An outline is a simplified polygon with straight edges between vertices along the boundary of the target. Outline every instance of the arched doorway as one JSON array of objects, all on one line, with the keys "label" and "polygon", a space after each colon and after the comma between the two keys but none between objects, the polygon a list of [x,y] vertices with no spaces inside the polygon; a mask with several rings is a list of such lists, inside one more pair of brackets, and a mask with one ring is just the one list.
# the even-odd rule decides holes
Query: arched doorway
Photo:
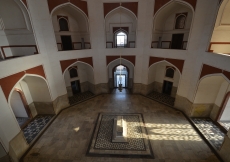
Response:
[{"label": "arched doorway", "polygon": [[16,88],[15,89],[12,94],[10,102],[11,106],[12,109],[17,120],[20,127],[23,128],[27,123],[31,118],[32,120],[32,115],[26,100],[24,93],[20,89]]},{"label": "arched doorway", "polygon": [[183,50],[187,49],[188,39],[189,41],[190,30],[192,23],[194,11],[192,7],[193,6],[191,6],[185,2],[181,1],[182,2],[175,1],[171,1],[159,9],[156,13],[154,17],[153,25],[152,40],[151,48],[173,49],[183,49]]},{"label": "arched doorway", "polygon": [[[108,67],[108,81],[109,87],[111,90],[118,87],[120,83],[122,83],[122,87],[125,88],[126,88],[132,91],[133,86],[134,74],[134,65],[129,61],[125,59],[117,59],[108,64],[107,69]],[[120,77],[121,75],[121,79]]]},{"label": "arched doorway", "polygon": [[217,17],[216,18],[216,22],[213,31],[208,49],[208,53],[209,52],[220,54],[225,54],[229,55],[230,53],[230,40],[228,36],[230,35],[230,29],[228,25],[226,27],[226,24],[230,24],[229,14],[230,12],[230,1],[228,0],[222,0],[221,3],[218,13]]},{"label": "arched doorway", "polygon": [[9,105],[16,119],[23,118],[29,118],[29,122],[23,123],[23,127],[20,123],[19,120],[14,120],[17,121],[23,132],[26,140],[28,144],[36,138],[39,133],[52,118],[55,114],[54,109],[53,102],[51,98],[50,91],[47,82],[45,78],[41,76],[32,74],[26,74],[15,84],[9,95],[8,99]]},{"label": "arched doorway", "polygon": [[38,54],[38,49],[36,45],[36,42],[33,30],[27,8],[24,6],[22,1],[14,0],[1,0],[0,3],[0,16],[1,14],[0,22],[1,38],[0,45],[2,48],[2,58],[5,59],[11,59],[17,57],[21,57],[31,55]]},{"label": "arched doorway", "polygon": [[69,99],[70,104],[74,104],[81,101],[89,98],[93,96],[97,93],[96,92],[94,80],[94,74],[93,67],[88,64],[81,62],[76,62],[68,67],[64,72],[63,76],[65,81],[66,88]]},{"label": "arched doorway", "polygon": [[128,40],[127,35],[125,32],[121,31],[120,31],[116,33],[115,34],[115,47],[119,48],[120,47],[127,47],[127,38]]},{"label": "arched doorway", "polygon": [[218,115],[217,120],[227,131],[230,129],[230,114],[229,116],[230,112],[230,90],[225,96],[222,103],[221,108]]},{"label": "arched doorway", "polygon": [[180,71],[173,65],[170,63],[166,61],[162,61],[154,64],[149,67],[148,78],[148,82],[146,94],[149,97],[172,106],[174,105],[174,103],[178,88],[181,75]]},{"label": "arched doorway", "polygon": [[220,115],[219,117],[221,106],[224,111],[222,104],[227,92],[230,91],[229,84],[229,82],[226,77],[225,77],[221,74],[219,74],[214,75],[208,75],[204,77],[200,80],[198,85],[196,94],[194,98],[191,115],[193,117],[210,117],[213,121],[217,121],[221,118]]},{"label": "arched doorway", "polygon": [[91,48],[90,39],[89,27],[88,18],[87,16],[81,9],[74,5],[70,3],[62,5],[61,5],[57,7],[51,12],[53,25],[54,30],[58,49],[60,51],[74,50],[89,49]]},{"label": "arched doorway", "polygon": [[117,7],[106,15],[105,18],[105,26],[106,44],[106,48],[115,48],[122,47],[135,48],[136,44],[136,34],[137,18],[135,14],[132,11],[122,7]]},{"label": "arched doorway", "polygon": [[117,88],[119,87],[119,83],[120,85],[121,83],[123,88],[127,88],[128,86],[129,71],[128,67],[127,67],[123,65],[119,65],[115,67],[113,71],[114,71],[113,73],[115,74],[113,75],[114,81],[114,87]]}]

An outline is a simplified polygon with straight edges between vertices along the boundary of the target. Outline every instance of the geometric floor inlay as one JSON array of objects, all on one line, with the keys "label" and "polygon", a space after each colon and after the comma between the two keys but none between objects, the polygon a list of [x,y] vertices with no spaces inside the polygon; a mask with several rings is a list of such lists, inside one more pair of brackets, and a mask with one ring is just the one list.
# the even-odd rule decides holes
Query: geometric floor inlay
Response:
[{"label": "geometric floor inlay", "polygon": [[[133,158],[131,157],[153,158],[154,158],[151,146],[149,141],[148,136],[142,114],[111,114],[101,113],[98,115],[98,119],[96,124],[94,130],[89,147],[87,153],[87,155],[94,156],[104,156],[102,155],[111,156],[119,156]],[[126,121],[127,125],[127,142],[112,142],[112,140],[114,120],[117,116],[123,116],[123,119]]]},{"label": "geometric floor inlay", "polygon": [[211,119],[207,118],[191,118],[193,122],[195,125],[204,136],[209,142],[211,144],[218,150],[219,150],[223,142],[225,134],[222,132],[220,128],[216,125],[215,124]]},{"label": "geometric floor inlay", "polygon": [[30,122],[23,130],[24,135],[29,145],[30,143],[39,133],[50,120],[53,116],[54,115],[39,115],[35,117],[33,121]]},{"label": "geometric floor inlay", "polygon": [[26,117],[16,117],[17,120],[20,127],[24,125],[30,118]]},{"label": "geometric floor inlay", "polygon": [[219,121],[220,124],[228,131],[230,127],[230,121]]},{"label": "geometric floor inlay", "polygon": [[72,95],[74,96],[69,97],[69,101],[70,105],[72,105],[84,100],[88,99],[94,96],[94,94],[92,92],[89,91],[85,92]]},{"label": "geometric floor inlay", "polygon": [[164,94],[154,91],[147,95],[147,97],[148,97],[161,102],[171,106],[174,106],[175,98],[174,98],[169,95]]}]

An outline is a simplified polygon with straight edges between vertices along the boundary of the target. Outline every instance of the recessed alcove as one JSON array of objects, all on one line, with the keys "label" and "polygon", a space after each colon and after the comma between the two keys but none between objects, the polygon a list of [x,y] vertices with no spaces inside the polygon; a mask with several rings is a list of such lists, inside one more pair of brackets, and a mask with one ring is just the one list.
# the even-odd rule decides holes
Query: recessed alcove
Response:
[{"label": "recessed alcove", "polygon": [[193,16],[193,9],[189,4],[185,3],[182,1],[170,1],[158,10],[155,14],[153,20],[153,28],[151,48],[170,49],[178,49],[183,50],[187,49],[188,40],[189,40],[190,29],[192,24]]},{"label": "recessed alcove", "polygon": [[88,18],[86,14],[80,9],[74,5],[72,4],[64,4],[55,8],[52,12],[52,21],[56,39],[58,51],[78,50],[89,49],[91,48],[90,39],[89,27]]},{"label": "recessed alcove", "polygon": [[[0,48],[1,59],[8,59],[25,56],[37,54],[39,53],[38,50],[35,39],[33,31],[31,24],[30,17],[27,9],[21,1],[13,0],[1,0],[0,3]],[[11,9],[8,8],[10,7]]]}]

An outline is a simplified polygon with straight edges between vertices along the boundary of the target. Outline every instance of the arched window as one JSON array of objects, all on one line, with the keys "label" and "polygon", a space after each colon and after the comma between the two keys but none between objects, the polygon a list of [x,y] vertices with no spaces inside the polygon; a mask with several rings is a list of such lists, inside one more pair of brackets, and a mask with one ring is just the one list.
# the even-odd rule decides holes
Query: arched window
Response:
[{"label": "arched window", "polygon": [[121,31],[117,33],[116,36],[116,47],[126,47],[127,45],[127,34],[124,32]]},{"label": "arched window", "polygon": [[186,16],[184,15],[179,15],[176,19],[175,29],[184,29],[185,25]]},{"label": "arched window", "polygon": [[70,69],[69,74],[70,72],[70,78],[78,77],[77,69],[75,68],[71,68],[73,69]]},{"label": "arched window", "polygon": [[171,78],[175,77],[174,76],[174,69],[170,68],[168,68],[167,67],[165,76]]},{"label": "arched window", "polygon": [[65,18],[60,18],[59,21],[60,31],[69,31],[68,22]]}]

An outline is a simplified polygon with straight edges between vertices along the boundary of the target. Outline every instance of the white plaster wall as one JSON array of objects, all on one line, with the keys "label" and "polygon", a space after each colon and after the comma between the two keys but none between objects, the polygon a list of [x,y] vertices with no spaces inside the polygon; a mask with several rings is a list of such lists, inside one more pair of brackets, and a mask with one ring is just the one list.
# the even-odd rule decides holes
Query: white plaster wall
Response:
[{"label": "white plaster wall", "polygon": [[106,15],[105,20],[106,39],[106,41],[110,41],[114,42],[114,38],[113,27],[129,27],[128,39],[128,43],[130,41],[135,41],[136,25],[136,20],[137,22],[135,15],[126,9],[122,8],[124,7],[120,7],[110,12],[110,13]]},{"label": "white plaster wall", "polygon": [[64,74],[64,78],[66,87],[67,87],[71,86],[71,82],[77,80],[79,80],[81,84],[82,83],[87,81],[93,84],[94,84],[94,73],[92,67],[89,66],[89,65],[82,63],[78,62],[78,63],[71,65],[73,66],[77,66],[78,77],[70,78],[69,70],[66,70]]},{"label": "white plaster wall", "polygon": [[11,107],[13,111],[15,116],[18,117],[28,117],[27,112],[26,114],[25,108],[22,101],[20,96],[18,92],[14,91],[13,91],[10,101]]},{"label": "white plaster wall", "polygon": [[223,81],[221,85],[218,93],[216,98],[215,103],[217,106],[221,107],[221,105],[226,94],[228,86],[229,86],[229,83],[227,81]]},{"label": "white plaster wall", "polygon": [[[56,38],[57,43],[61,43],[61,35],[71,35],[72,42],[81,42],[81,38],[84,38],[85,43],[86,42],[90,42],[89,29],[88,20],[86,16],[87,15],[84,15],[83,11],[79,11],[81,10],[77,8],[72,6],[73,5],[66,5],[65,7],[59,8],[53,12],[52,16],[52,20]],[[58,20],[57,16],[66,16],[68,17],[69,31],[60,31],[59,23]]]},{"label": "white plaster wall", "polygon": [[[11,140],[19,133],[20,129],[20,128],[17,122],[12,110],[9,106],[2,90],[2,88],[0,88],[0,104],[1,102],[0,111],[0,138],[2,141],[2,145],[3,143],[4,147],[6,150],[7,152],[9,149],[9,144],[10,140]],[[7,122],[7,126],[6,124]]]},{"label": "white plaster wall", "polygon": [[166,80],[172,82],[174,87],[178,87],[180,76],[180,74],[177,69],[176,71],[175,69],[174,76],[175,77],[171,78],[165,77],[166,69],[167,66],[172,66],[172,65],[166,62],[160,62],[162,63],[158,63],[154,65],[152,65],[149,69],[149,73],[148,71],[149,75],[148,84],[150,84],[155,81],[161,83],[163,83],[165,79]]},{"label": "white plaster wall", "polygon": [[[158,41],[159,37],[162,37],[161,41],[171,41],[172,39],[172,34],[182,34],[183,32],[184,36],[183,41],[187,41],[188,39],[191,25],[193,16],[193,13],[191,9],[187,6],[176,2],[173,2],[168,5],[166,5],[163,9],[159,10],[154,18],[153,36],[152,41]],[[175,22],[176,14],[181,13],[185,13],[186,11],[187,15],[184,29],[175,29]],[[168,42],[164,47],[162,43],[163,48],[169,47]]]},{"label": "white plaster wall", "polygon": [[220,90],[222,83],[226,80],[221,76],[210,76],[212,77],[207,77],[202,80],[201,81],[198,86],[197,92],[195,98],[194,103],[205,103],[209,104],[211,103],[215,103],[215,101],[217,101],[217,104],[220,99],[219,98],[216,100],[217,96]]},{"label": "white plaster wall", "polygon": [[[230,36],[230,3],[228,0],[224,0],[221,5],[220,9],[221,9],[218,13],[217,19],[213,33],[211,40],[211,42],[224,42],[229,43],[230,41],[229,34]],[[230,52],[230,45],[228,44],[214,44],[216,45],[212,45],[211,50],[213,50],[214,53],[225,53],[229,54]]]},{"label": "white plaster wall", "polygon": [[228,101],[225,108],[223,113],[220,119],[220,121],[230,121],[230,100],[228,100]]},{"label": "white plaster wall", "polygon": [[0,158],[1,158],[7,155],[5,150],[1,143],[0,144]]},{"label": "white plaster wall", "polygon": [[[128,61],[124,59],[121,59],[121,64],[122,64],[128,67],[129,69],[129,78],[134,78],[134,69],[133,64]],[[109,78],[112,78],[113,76],[113,68],[116,66],[120,65],[120,59],[118,59],[112,62],[108,65],[108,70]]]},{"label": "white plaster wall", "polygon": [[[28,14],[24,6],[20,2],[12,0],[2,0],[0,3],[0,15],[1,21],[2,31],[0,31],[0,46],[19,45],[36,45]],[[29,55],[33,55],[35,51],[35,48],[16,48],[10,49],[12,48],[8,48],[4,50],[6,54],[6,56],[14,56]],[[7,8],[11,8],[10,10]]]},{"label": "white plaster wall", "polygon": [[26,76],[24,79],[26,82],[30,91],[30,93],[34,102],[51,102],[51,99],[49,89],[46,82],[41,78],[37,77],[30,76]]}]

